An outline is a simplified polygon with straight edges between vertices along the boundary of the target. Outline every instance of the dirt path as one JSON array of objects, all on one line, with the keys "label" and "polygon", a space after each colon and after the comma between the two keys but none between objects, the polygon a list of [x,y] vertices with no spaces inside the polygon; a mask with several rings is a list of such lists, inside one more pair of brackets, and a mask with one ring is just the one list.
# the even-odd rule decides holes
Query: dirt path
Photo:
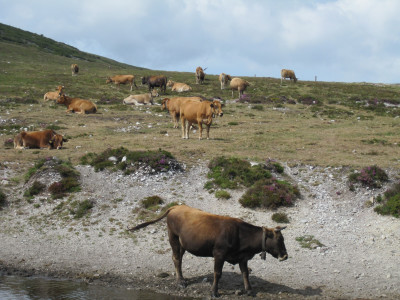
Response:
[{"label": "dirt path", "polygon": [[[228,200],[219,200],[203,188],[208,170],[203,163],[183,173],[152,176],[134,174],[129,176],[105,172],[95,173],[91,167],[79,166],[83,187],[81,192],[73,195],[74,199],[95,201],[90,217],[74,220],[56,213],[57,201],[49,201],[50,195],[41,195],[30,204],[23,200],[22,182],[18,187],[9,184],[17,174],[16,164],[7,164],[0,171],[1,184],[15,191],[8,207],[0,212],[0,267],[10,273],[43,274],[65,277],[82,278],[90,282],[102,284],[115,284],[134,288],[151,289],[172,294],[199,297],[208,296],[212,280],[213,260],[209,258],[199,258],[186,253],[183,260],[183,272],[190,285],[182,291],[176,287],[173,274],[174,270],[166,230],[165,221],[152,225],[132,235],[123,233],[127,227],[137,223],[133,211],[144,197],[156,195],[161,196],[166,202],[179,201],[209,212],[241,218],[255,225],[277,226],[271,219],[272,211],[256,211],[241,207],[238,200],[244,191],[230,191],[232,198]],[[348,299],[367,298],[399,299],[400,295],[400,221],[394,218],[380,216],[364,204],[384,190],[373,190],[361,189],[351,193],[346,184],[348,170],[307,166],[286,167],[285,171],[299,186],[303,197],[294,207],[281,209],[290,216],[290,223],[284,232],[285,242],[290,258],[284,262],[279,262],[269,255],[264,263],[257,254],[249,263],[254,294],[265,299]],[[239,267],[225,264],[220,285],[222,299],[244,299],[240,292],[243,288]],[[312,236],[324,245],[313,249],[302,248],[296,238]],[[398,174],[396,170],[386,170],[393,177]]]}]

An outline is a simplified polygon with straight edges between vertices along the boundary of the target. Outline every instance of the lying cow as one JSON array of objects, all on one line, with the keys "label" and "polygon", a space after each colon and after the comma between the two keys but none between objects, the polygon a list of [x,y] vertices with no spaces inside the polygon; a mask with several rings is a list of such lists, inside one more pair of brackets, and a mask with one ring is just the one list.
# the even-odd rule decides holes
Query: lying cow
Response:
[{"label": "lying cow", "polygon": [[150,76],[142,77],[142,85],[147,84],[149,88],[149,92],[150,91],[156,87],[160,87],[160,91],[161,89],[165,95],[166,91],[167,81],[167,77],[163,75],[158,75],[156,76]]},{"label": "lying cow", "polygon": [[199,139],[202,140],[202,124],[205,124],[206,126],[207,139],[209,139],[209,133],[210,127],[212,123],[213,117],[217,115],[222,117],[223,114],[221,102],[217,100],[211,101],[205,100],[201,102],[193,101],[186,101],[181,104],[180,109],[180,114],[182,130],[182,139],[189,139],[189,128],[193,125],[191,124],[197,123],[199,127]]},{"label": "lying cow", "polygon": [[135,82],[135,76],[133,75],[116,75],[112,77],[108,77],[106,81],[107,85],[109,83],[113,83],[118,86],[119,89],[120,85],[121,84],[129,84],[130,86],[130,91],[132,91],[133,85],[137,88],[137,86]]},{"label": "lying cow", "polygon": [[149,93],[145,94],[131,95],[126,98],[123,100],[123,104],[140,105],[149,104],[153,105],[153,99],[154,97],[158,97],[159,95],[156,90],[153,90]]},{"label": "lying cow", "polygon": [[212,297],[218,297],[218,283],[221,277],[223,266],[226,261],[232,264],[239,264],[243,279],[245,290],[251,295],[251,286],[249,280],[248,260],[252,259],[254,255],[261,252],[261,258],[266,260],[266,251],[281,261],[287,260],[288,256],[285,246],[283,236],[281,232],[285,227],[268,228],[253,225],[236,218],[211,214],[183,205],[171,207],[161,216],[157,219],[140,224],[128,230],[134,231],[159,221],[167,216],[167,222],[169,241],[172,249],[177,281],[179,285],[186,287],[186,282],[182,274],[182,258],[186,250],[195,256],[208,257],[214,257],[214,278],[212,288]]},{"label": "lying cow", "polygon": [[196,84],[201,84],[203,83],[205,78],[205,74],[203,68],[199,66],[199,67],[196,68],[196,74],[195,72],[196,80]]},{"label": "lying cow", "polygon": [[77,75],[78,75],[79,70],[79,66],[76,64],[72,64],[71,67],[72,76]]},{"label": "lying cow", "polygon": [[54,130],[48,129],[49,130],[35,131],[28,132],[24,131],[20,132],[14,139],[14,149],[38,148],[61,149],[63,145],[63,142],[69,141],[61,135],[56,133]]},{"label": "lying cow", "polygon": [[200,102],[204,100],[203,98],[199,97],[175,97],[171,98],[164,98],[162,101],[162,110],[163,110],[167,109],[169,112],[174,123],[173,129],[174,128],[178,128],[178,122],[180,115],[180,107],[182,103],[188,100],[192,101],[196,101]]},{"label": "lying cow", "polygon": [[190,91],[193,89],[190,86],[184,83],[175,82],[170,80],[168,80],[167,85],[167,87],[171,87],[171,91],[182,92]]},{"label": "lying cow", "polygon": [[94,103],[89,100],[86,100],[78,98],[72,98],[63,94],[57,99],[57,103],[66,105],[67,107],[66,113],[67,112],[74,112],[80,114],[85,114],[96,113],[97,111],[97,107]]},{"label": "lying cow", "polygon": [[222,72],[219,76],[219,80],[221,85],[221,90],[225,89],[225,87],[229,82],[232,79],[230,75],[223,73]]},{"label": "lying cow", "polygon": [[289,80],[291,81],[293,80],[295,84],[297,81],[297,77],[296,77],[294,72],[293,70],[283,69],[281,71],[281,86],[284,79],[285,80],[287,78],[291,79]]},{"label": "lying cow", "polygon": [[56,100],[58,99],[59,95],[64,93],[64,86],[59,85],[57,88],[57,91],[53,91],[47,92],[44,96],[44,101],[53,100],[57,101]]}]

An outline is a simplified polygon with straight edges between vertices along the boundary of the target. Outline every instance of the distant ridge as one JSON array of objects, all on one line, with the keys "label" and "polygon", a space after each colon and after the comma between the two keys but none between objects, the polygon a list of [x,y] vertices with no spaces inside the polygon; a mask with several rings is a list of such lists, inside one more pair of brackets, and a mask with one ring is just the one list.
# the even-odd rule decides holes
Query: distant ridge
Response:
[{"label": "distant ridge", "polygon": [[52,39],[43,36],[38,34],[27,31],[21,29],[0,23],[0,42],[10,43],[27,46],[28,47],[37,47],[41,51],[70,58],[80,59],[91,62],[102,61],[106,63],[111,65],[124,66],[131,66],[100,56],[84,52],[76,48],[71,46],[64,43],[58,42]]}]

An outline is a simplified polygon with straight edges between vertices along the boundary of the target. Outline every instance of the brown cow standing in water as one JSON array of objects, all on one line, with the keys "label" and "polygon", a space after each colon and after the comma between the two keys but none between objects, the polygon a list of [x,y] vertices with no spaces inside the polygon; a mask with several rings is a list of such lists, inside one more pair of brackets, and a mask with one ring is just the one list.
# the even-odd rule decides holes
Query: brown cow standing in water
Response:
[{"label": "brown cow standing in water", "polygon": [[214,257],[214,279],[212,287],[212,297],[218,297],[218,283],[221,276],[224,263],[226,261],[232,264],[239,264],[243,277],[245,289],[249,295],[252,289],[249,280],[248,260],[252,259],[254,255],[261,252],[261,258],[265,260],[266,252],[270,253],[274,257],[282,261],[288,258],[281,230],[286,227],[271,228],[255,226],[236,218],[224,216],[215,215],[193,208],[183,205],[178,206],[173,206],[157,219],[137,225],[129,230],[134,231],[159,221],[167,216],[167,221],[169,241],[173,252],[173,260],[175,267],[178,284],[184,287],[186,284],[182,274],[182,258],[186,250],[195,256],[206,257]]}]

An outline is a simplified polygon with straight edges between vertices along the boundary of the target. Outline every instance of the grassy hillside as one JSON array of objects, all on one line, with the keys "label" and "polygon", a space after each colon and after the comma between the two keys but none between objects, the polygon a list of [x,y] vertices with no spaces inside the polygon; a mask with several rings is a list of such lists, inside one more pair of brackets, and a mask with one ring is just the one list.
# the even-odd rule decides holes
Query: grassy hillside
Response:
[{"label": "grassy hillside", "polygon": [[[246,77],[251,84],[241,102],[236,102],[237,91],[232,98],[231,90],[221,90],[216,76],[207,75],[204,85],[195,85],[194,73],[154,71],[127,65],[102,57],[81,52],[77,49],[41,36],[0,24],[0,156],[7,161],[28,161],[40,157],[54,155],[77,162],[82,155],[89,152],[100,152],[106,148],[123,146],[131,150],[140,149],[162,149],[170,151],[179,159],[191,163],[221,155],[235,156],[262,161],[269,158],[287,162],[339,166],[345,165],[360,166],[375,164],[382,166],[399,166],[400,152],[399,119],[400,87],[395,85],[378,85],[363,83],[310,82],[300,81],[295,84],[285,83],[282,87],[278,78]],[[168,113],[161,111],[159,106],[147,107],[122,106],[122,99],[132,93],[124,85],[119,89],[105,83],[106,77],[114,74],[133,74],[138,77],[151,74],[164,74],[173,80],[188,83],[193,87],[193,91],[184,95],[201,95],[207,97],[221,97],[226,103],[223,117],[215,119],[210,133],[211,139],[199,141],[196,133],[192,133],[189,141],[180,139],[181,129],[173,129]],[[70,140],[62,151],[34,150],[19,151],[6,147],[7,141],[15,135],[21,128],[42,129],[47,127],[56,128],[59,133],[69,136]],[[65,114],[66,107],[43,101],[43,94],[64,84],[67,95],[90,99],[98,104],[99,114],[85,116]],[[79,76],[71,76],[70,66],[74,62],[80,66]],[[138,87],[133,93],[144,93],[148,90],[137,81]],[[157,99],[179,95],[168,90],[166,94]]]}]

